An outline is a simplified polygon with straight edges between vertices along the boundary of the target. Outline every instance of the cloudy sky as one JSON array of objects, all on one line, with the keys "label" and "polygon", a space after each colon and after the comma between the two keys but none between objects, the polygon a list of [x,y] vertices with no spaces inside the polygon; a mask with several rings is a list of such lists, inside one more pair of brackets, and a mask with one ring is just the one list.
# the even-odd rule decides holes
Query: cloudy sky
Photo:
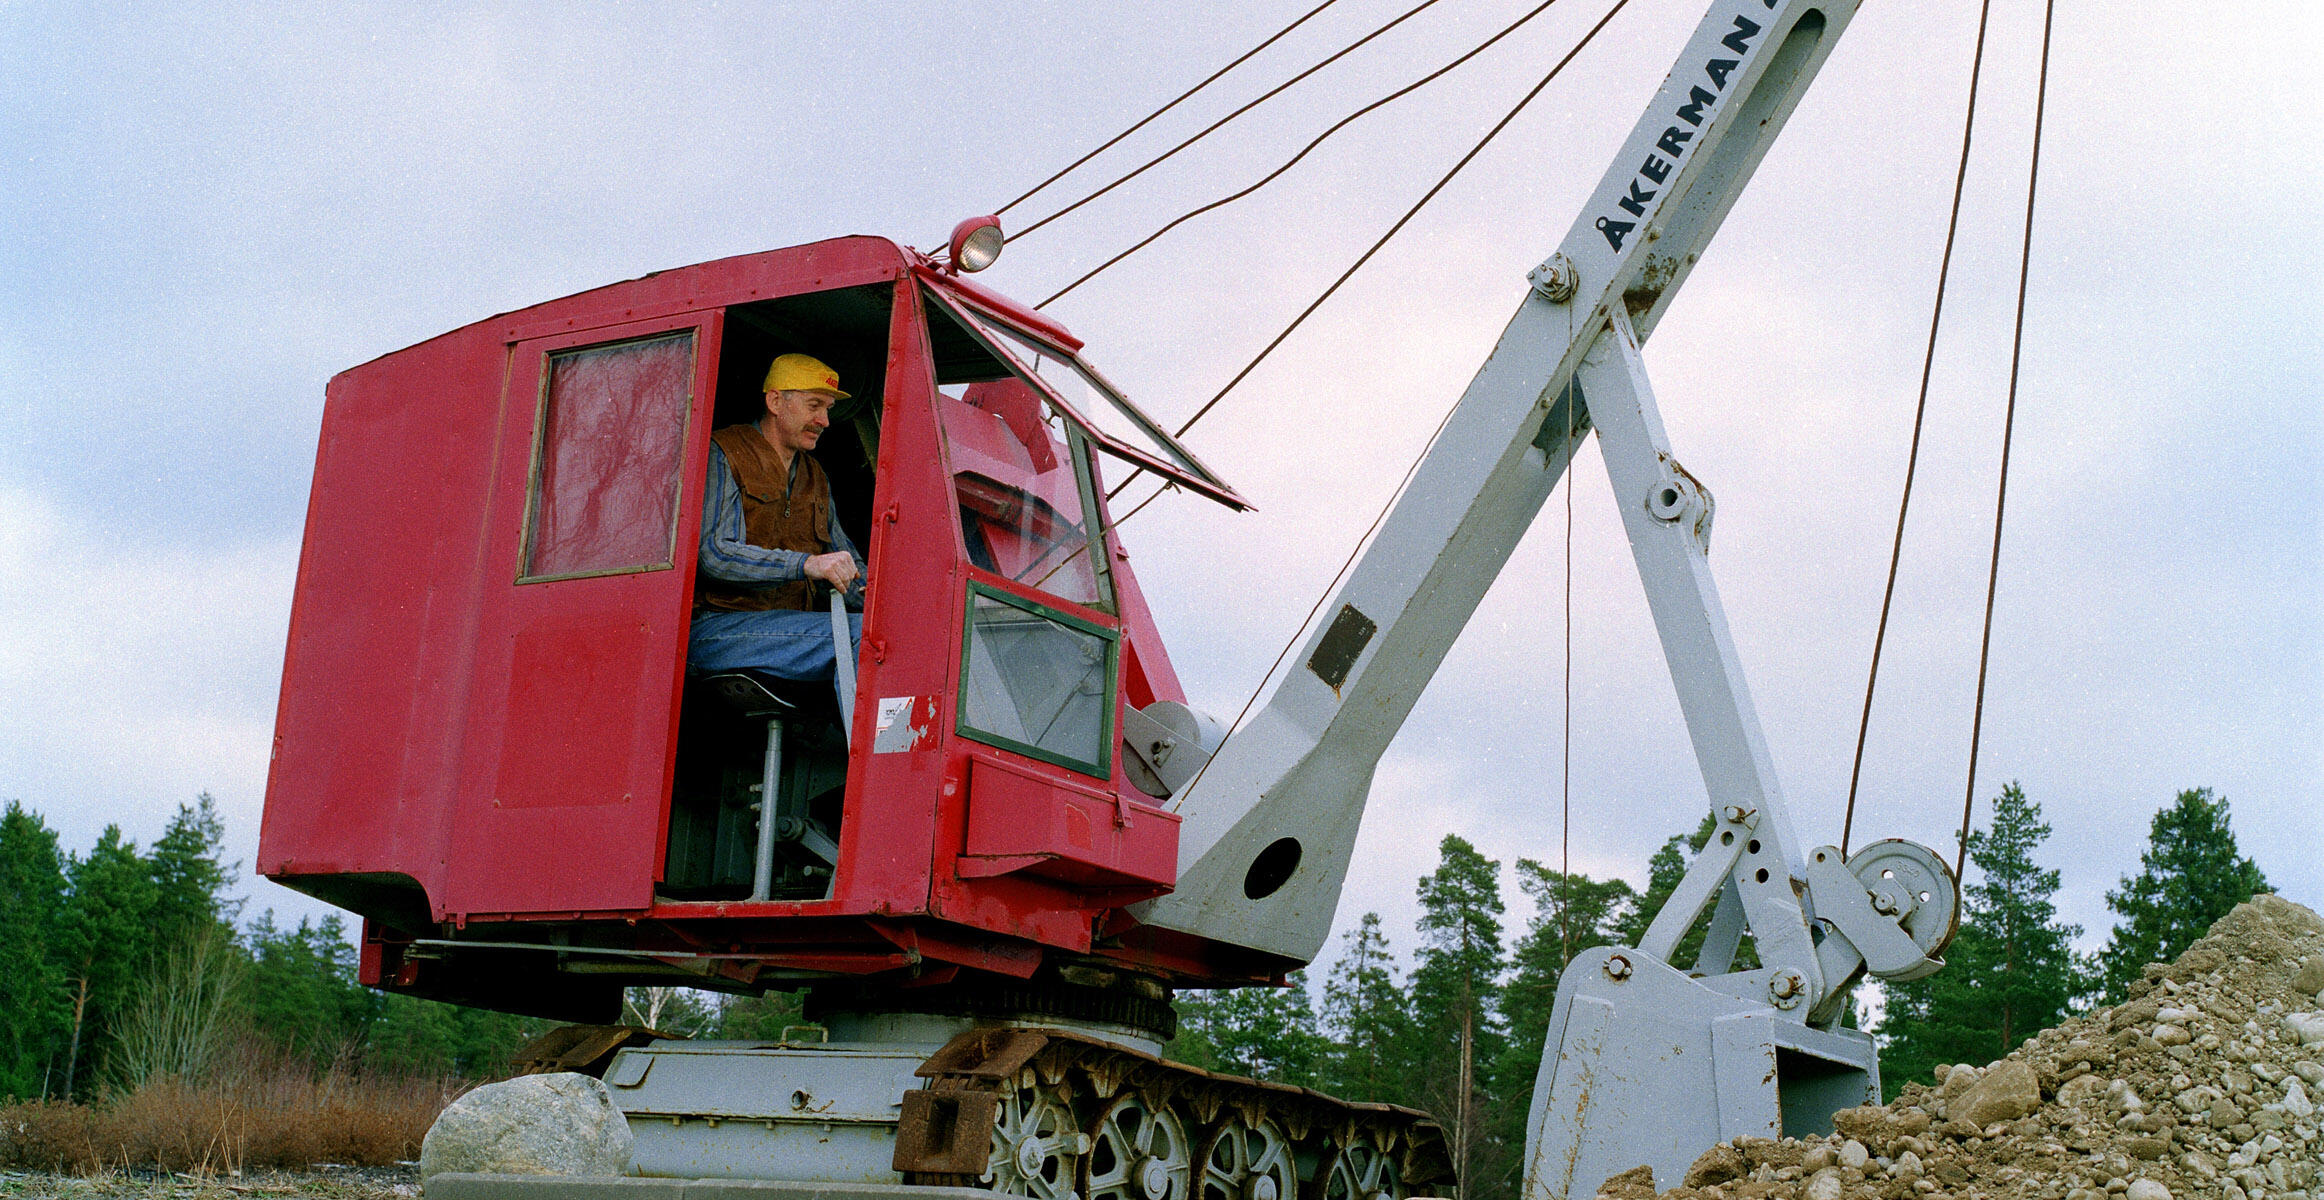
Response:
[{"label": "cloudy sky", "polygon": [[[234,858],[253,858],[288,608],[325,381],[339,370],[478,318],[653,270],[855,232],[930,246],[959,218],[995,208],[1280,27],[1309,4],[165,5],[138,15],[11,0],[0,11],[0,796],[36,807],[76,850],[114,821],[142,843],[199,790],[219,798]],[[2135,867],[2151,814],[2188,786],[2229,796],[2241,842],[2286,895],[2324,902],[2324,403],[2317,9],[2298,0],[2203,6],[2060,3],[1978,798],[2019,779],[2050,816],[2064,915],[2103,935],[2105,889]],[[1646,350],[1675,448],[1719,499],[1713,563],[1804,842],[1837,840],[1955,162],[1976,14],[1966,6],[1868,4]],[[1187,439],[1260,507],[1249,516],[1171,495],[1124,527],[1180,671],[1201,707],[1237,712],[1473,372],[1700,14],[1698,0],[1637,0],[1435,203]],[[1199,219],[1053,306],[1098,363],[1168,424],[1188,416],[1432,182],[1602,14],[1608,0],[1565,0],[1457,72],[1353,125],[1253,199]],[[1981,123],[1856,832],[1950,847],[1964,786],[2041,13],[2033,0],[1995,0]],[[1409,953],[1412,887],[1449,831],[1504,862],[1559,854],[1564,496],[1517,552],[1383,764],[1341,920],[1376,908]],[[1696,820],[1705,797],[1595,455],[1574,480],[1571,800],[1574,868],[1640,879],[1653,846]],[[1530,0],[1446,0],[1112,195],[1012,245],[985,282],[1036,300],[1178,213],[1255,180],[1345,113],[1433,69],[1531,8]],[[1020,229],[1408,8],[1414,0],[1345,0],[1106,157],[1009,213]],[[280,887],[249,881],[252,910],[321,911]]]}]

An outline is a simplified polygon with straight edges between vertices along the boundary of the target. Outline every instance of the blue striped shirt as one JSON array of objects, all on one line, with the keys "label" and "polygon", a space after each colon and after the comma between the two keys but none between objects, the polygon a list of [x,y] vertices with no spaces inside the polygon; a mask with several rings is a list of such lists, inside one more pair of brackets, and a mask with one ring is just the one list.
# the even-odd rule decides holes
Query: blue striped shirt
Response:
[{"label": "blue striped shirt", "polygon": [[[747,542],[740,490],[722,449],[714,441],[710,447],[703,523],[701,529],[698,564],[703,573],[725,582],[754,587],[769,587],[805,579],[806,552],[757,546]],[[865,562],[841,526],[835,504],[831,507],[827,537],[833,549],[845,551],[855,559],[860,574],[865,570]]]}]

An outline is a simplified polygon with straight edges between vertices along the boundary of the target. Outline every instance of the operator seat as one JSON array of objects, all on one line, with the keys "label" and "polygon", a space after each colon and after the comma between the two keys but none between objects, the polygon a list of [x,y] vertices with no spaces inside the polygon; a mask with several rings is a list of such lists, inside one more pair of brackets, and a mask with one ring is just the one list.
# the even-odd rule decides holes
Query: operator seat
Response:
[{"label": "operator seat", "polygon": [[841,725],[837,696],[830,682],[785,680],[765,673],[747,670],[705,675],[700,681],[744,718],[764,722],[766,739],[760,781],[753,789],[761,799],[752,806],[758,813],[751,901],[772,900],[778,847],[787,843],[823,865],[826,882],[839,854],[833,831],[807,811],[805,799],[782,787],[784,727],[833,727]]}]

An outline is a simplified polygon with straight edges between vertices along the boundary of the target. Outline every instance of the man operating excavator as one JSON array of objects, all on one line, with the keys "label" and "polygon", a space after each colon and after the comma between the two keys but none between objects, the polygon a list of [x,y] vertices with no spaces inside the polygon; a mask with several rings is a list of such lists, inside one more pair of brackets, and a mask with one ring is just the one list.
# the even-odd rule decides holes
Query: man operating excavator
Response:
[{"label": "man operating excavator", "polygon": [[[827,473],[811,453],[828,424],[831,406],[848,398],[832,368],[810,355],[791,353],[773,359],[763,386],[765,413],[756,422],[723,427],[712,435],[688,656],[689,667],[704,674],[751,670],[788,681],[831,681],[836,667],[831,619],[815,610],[816,584],[823,583],[845,594],[861,587],[865,563],[837,520]],[[861,615],[849,614],[850,635],[860,643]]]}]

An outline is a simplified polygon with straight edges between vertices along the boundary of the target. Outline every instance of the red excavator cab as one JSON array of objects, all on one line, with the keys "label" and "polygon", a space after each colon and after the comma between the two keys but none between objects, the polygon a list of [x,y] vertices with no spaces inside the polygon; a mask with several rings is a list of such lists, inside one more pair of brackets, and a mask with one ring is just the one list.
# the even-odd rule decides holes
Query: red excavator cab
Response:
[{"label": "red excavator cab", "polygon": [[[345,372],[330,383],[291,625],[258,863],[261,874],[363,916],[362,979],[383,988],[572,1020],[609,1020],[623,985],[661,981],[743,990],[818,981],[906,989],[971,977],[1026,980],[1043,971],[1114,969],[1165,985],[1265,981],[1292,965],[1138,926],[1123,907],[1167,892],[1175,881],[1178,817],[1166,810],[1152,742],[1125,747],[1125,720],[1141,731],[1185,699],[1107,514],[1104,479],[1133,465],[1235,507],[1244,502],[1080,360],[1081,344],[1060,326],[882,238],[852,237],[661,272],[476,323]],[[690,678],[685,663],[711,430],[761,416],[761,379],[772,357],[795,351],[822,358],[849,390],[818,450],[842,524],[869,561],[854,702],[843,714],[834,689]]]}]

